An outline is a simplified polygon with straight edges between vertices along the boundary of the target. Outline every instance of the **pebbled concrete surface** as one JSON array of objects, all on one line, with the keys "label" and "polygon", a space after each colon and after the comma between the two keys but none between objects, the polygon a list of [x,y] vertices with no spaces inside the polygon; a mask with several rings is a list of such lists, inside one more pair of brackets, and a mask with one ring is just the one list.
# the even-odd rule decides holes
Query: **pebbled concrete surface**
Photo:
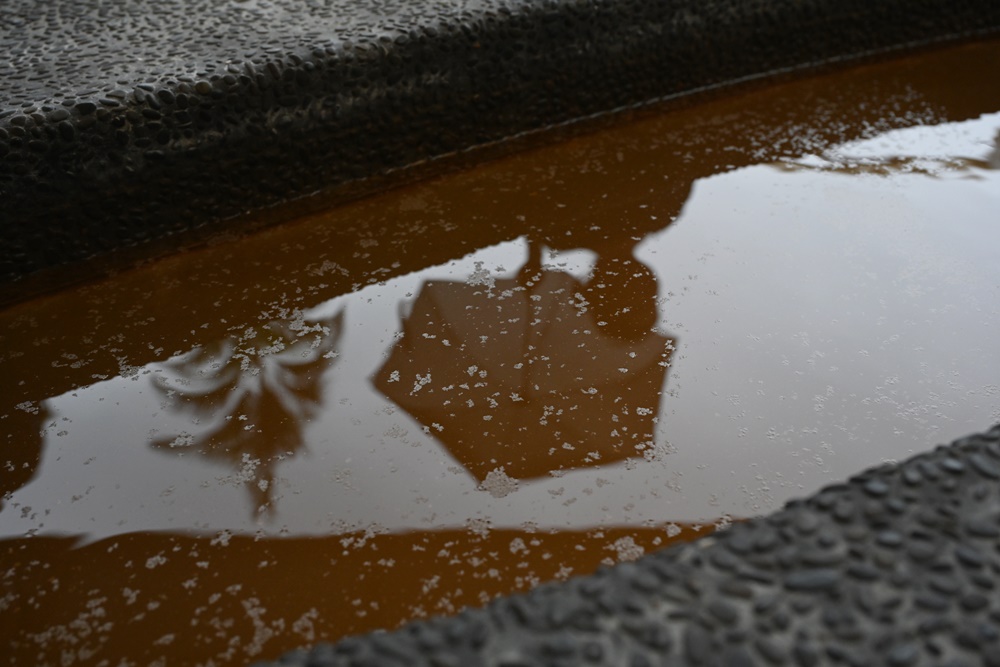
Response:
[{"label": "pebbled concrete surface", "polygon": [[750,520],[692,544],[678,546],[586,577],[541,586],[528,594],[509,597],[453,617],[412,623],[393,633],[376,633],[287,655],[275,664],[308,667],[380,665],[513,667],[591,665],[640,667],[663,665],[742,667],[754,665],[947,666],[999,666],[1000,658],[1000,425],[985,433],[971,436],[903,462],[866,471],[845,483],[832,486],[767,517]]},{"label": "pebbled concrete surface", "polygon": [[435,0],[5,0],[0,17],[0,208],[3,212],[4,242],[0,247],[0,284],[41,270],[216,224],[233,216],[524,132],[721,83],[888,49],[1000,29],[1000,3],[990,0]]}]

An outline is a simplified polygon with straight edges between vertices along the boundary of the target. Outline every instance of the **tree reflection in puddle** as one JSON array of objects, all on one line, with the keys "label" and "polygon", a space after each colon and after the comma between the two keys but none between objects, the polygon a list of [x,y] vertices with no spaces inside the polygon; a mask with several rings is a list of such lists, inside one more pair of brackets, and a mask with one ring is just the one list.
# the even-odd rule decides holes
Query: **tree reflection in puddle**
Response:
[{"label": "tree reflection in puddle", "polygon": [[155,449],[165,453],[195,452],[198,456],[228,464],[236,470],[232,480],[246,486],[256,514],[272,515],[276,465],[284,458],[292,456],[304,445],[302,429],[322,408],[322,373],[337,359],[336,349],[343,330],[343,310],[332,316],[319,322],[306,323],[300,314],[289,320],[276,320],[257,328],[249,327],[237,338],[230,338],[196,348],[184,355],[154,366],[153,385],[161,392],[167,409],[190,416],[193,423],[203,426],[194,433],[181,432],[155,438],[150,445]]}]

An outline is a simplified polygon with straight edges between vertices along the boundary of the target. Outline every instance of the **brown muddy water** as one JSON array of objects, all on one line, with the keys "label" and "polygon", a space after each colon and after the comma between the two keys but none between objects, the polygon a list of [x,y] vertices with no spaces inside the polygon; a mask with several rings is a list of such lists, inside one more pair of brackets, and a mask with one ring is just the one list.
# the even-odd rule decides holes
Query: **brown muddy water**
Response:
[{"label": "brown muddy water", "polygon": [[1000,420],[1000,171],[999,41],[968,45],[771,87],[660,114],[341,207],[273,230],[163,260],[103,281],[9,308],[0,314],[0,493],[0,636],[13,665],[239,665],[303,645],[458,610],[544,581],[578,575],[770,510],[875,463],[898,458]]}]

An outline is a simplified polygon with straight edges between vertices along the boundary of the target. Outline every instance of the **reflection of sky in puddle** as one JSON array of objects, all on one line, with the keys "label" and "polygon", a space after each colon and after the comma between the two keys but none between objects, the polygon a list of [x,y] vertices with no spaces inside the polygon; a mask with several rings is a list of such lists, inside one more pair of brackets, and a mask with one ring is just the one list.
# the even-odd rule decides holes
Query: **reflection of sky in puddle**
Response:
[{"label": "reflection of sky in puddle", "polygon": [[[152,529],[322,534],[372,526],[391,531],[461,526],[486,518],[495,526],[567,527],[693,521],[758,513],[880,460],[906,456],[913,448],[1000,420],[996,332],[1000,326],[1000,268],[994,257],[1000,179],[996,171],[931,158],[982,157],[990,151],[1000,114],[971,122],[898,131],[781,169],[763,164],[700,180],[676,223],[637,242],[634,256],[655,272],[660,333],[677,340],[660,403],[654,443],[628,459],[604,460],[519,482],[511,493],[491,493],[441,445],[445,438],[381,393],[373,382],[399,342],[403,316],[430,282],[481,280],[515,281],[530,252],[524,237],[476,251],[457,261],[385,281],[316,306],[306,313],[308,322],[324,321],[338,340],[302,350],[312,370],[300,391],[316,390],[323,404],[298,426],[288,400],[271,400],[269,424],[260,427],[248,411],[262,402],[233,403],[235,427],[176,411],[168,401],[182,399],[197,407],[196,393],[234,381],[244,396],[281,395],[296,374],[254,356],[261,377],[236,381],[223,369],[192,365],[193,384],[177,384],[177,365],[156,364],[52,399],[39,477],[12,494],[0,518],[3,535],[59,531],[96,537]],[[589,286],[602,249],[549,253],[546,270],[570,275]],[[921,155],[920,173],[870,176],[879,156]],[[868,161],[859,176],[843,177],[844,154]],[[400,368],[399,384],[414,388],[416,366]],[[172,374],[172,399],[152,381]],[[443,373],[430,380],[420,391],[443,390]],[[669,220],[651,194],[648,213]],[[243,344],[258,350],[281,332]],[[224,432],[229,446],[207,447]],[[239,433],[261,432],[242,442]]]}]

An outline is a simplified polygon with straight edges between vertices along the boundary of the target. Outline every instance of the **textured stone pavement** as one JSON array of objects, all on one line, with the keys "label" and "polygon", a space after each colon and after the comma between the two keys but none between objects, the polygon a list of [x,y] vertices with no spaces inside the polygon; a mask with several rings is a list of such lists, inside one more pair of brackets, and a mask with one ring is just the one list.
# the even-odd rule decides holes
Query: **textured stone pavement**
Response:
[{"label": "textured stone pavement", "polygon": [[0,248],[0,285],[53,266],[72,264],[117,250],[207,233],[229,218],[527,132],[716,85],[878,52],[1000,30],[1000,2],[989,0],[341,0],[4,0],[0,9],[0,197],[5,239]]}]

